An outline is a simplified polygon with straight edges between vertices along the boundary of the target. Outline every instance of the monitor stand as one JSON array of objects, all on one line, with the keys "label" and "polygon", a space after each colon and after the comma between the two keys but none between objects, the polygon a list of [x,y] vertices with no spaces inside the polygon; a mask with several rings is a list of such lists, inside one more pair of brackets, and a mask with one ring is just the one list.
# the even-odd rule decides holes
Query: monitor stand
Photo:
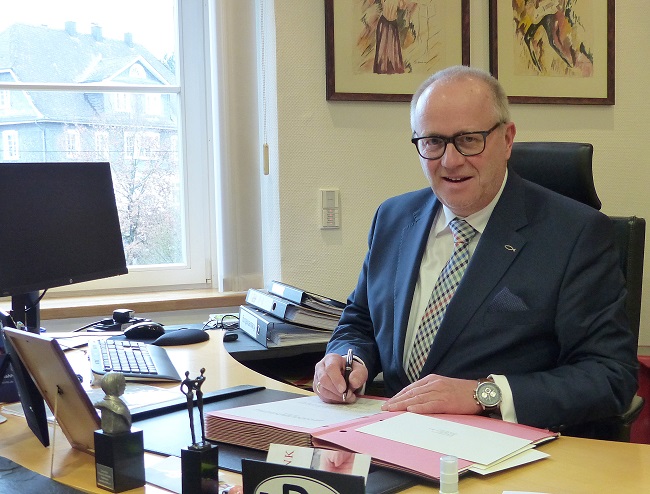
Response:
[{"label": "monitor stand", "polygon": [[39,300],[40,296],[39,291],[34,291],[12,296],[11,299],[12,303],[11,314],[14,323],[22,322],[28,331],[36,334],[40,334],[40,313]]}]

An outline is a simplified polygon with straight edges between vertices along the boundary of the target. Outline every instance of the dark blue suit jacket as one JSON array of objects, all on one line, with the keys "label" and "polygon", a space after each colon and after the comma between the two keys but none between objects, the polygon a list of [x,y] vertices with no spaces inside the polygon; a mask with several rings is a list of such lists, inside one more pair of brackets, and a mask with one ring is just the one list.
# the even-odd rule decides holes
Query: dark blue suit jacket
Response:
[{"label": "dark blue suit jacket", "polygon": [[[596,210],[524,180],[510,170],[506,186],[479,241],[466,272],[447,310],[422,373],[474,379],[501,373],[508,378],[519,423],[541,427],[572,425],[623,413],[636,391],[637,345],[624,313],[625,290],[610,219]],[[343,354],[351,347],[367,366],[371,380],[382,371],[388,396],[409,384],[402,364],[405,336],[411,302],[430,228],[440,203],[429,188],[388,199],[377,209],[368,238],[369,248],[355,289],[326,350]]]}]

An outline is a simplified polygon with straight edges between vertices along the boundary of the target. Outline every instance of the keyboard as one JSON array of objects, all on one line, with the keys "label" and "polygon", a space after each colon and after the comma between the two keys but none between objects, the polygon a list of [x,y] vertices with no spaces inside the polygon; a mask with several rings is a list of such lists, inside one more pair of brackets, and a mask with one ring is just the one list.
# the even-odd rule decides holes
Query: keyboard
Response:
[{"label": "keyboard", "polygon": [[91,370],[95,375],[101,376],[111,371],[123,373],[127,381],[182,381],[164,348],[137,341],[123,340],[99,339],[90,342],[89,347]]}]

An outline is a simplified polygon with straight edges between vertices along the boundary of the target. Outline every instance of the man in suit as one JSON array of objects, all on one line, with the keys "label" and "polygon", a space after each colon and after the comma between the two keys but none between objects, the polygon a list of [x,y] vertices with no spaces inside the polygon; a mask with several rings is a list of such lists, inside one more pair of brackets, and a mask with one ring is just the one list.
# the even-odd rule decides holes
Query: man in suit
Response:
[{"label": "man in suit", "polygon": [[[390,198],[378,207],[368,236],[369,246],[357,285],[330,340],[325,357],[315,366],[314,389],[325,402],[350,402],[381,372],[388,400],[384,410],[423,413],[488,414],[532,426],[561,429],[617,415],[626,410],[637,388],[636,342],[624,313],[625,290],[610,220],[601,212],[520,178],[507,167],[516,130],[509,113],[507,97],[499,83],[484,71],[459,65],[432,75],[414,95],[411,105],[411,124],[422,167],[431,187]],[[352,348],[355,357],[347,386],[345,378],[345,355]],[[471,233],[465,237],[455,235],[459,220]],[[461,279],[457,287],[450,281],[454,276]]]}]

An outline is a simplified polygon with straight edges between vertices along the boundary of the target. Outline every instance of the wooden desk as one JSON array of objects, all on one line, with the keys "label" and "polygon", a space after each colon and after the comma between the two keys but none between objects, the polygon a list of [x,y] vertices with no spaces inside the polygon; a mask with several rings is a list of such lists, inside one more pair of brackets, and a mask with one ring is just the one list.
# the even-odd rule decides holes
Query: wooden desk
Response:
[{"label": "wooden desk", "polygon": [[[552,455],[548,459],[486,477],[471,474],[461,479],[459,488],[463,494],[500,494],[505,490],[581,494],[600,492],[616,492],[629,493],[644,492],[650,488],[650,445],[607,442],[566,437],[562,437],[538,448]],[[95,486],[94,457],[72,449],[60,430],[56,432],[54,449],[43,447],[33,435],[22,418],[9,416],[7,422],[0,425],[0,454],[30,469],[49,476],[51,462],[56,480],[87,492],[107,493]],[[188,369],[192,375],[198,374],[201,367],[205,367],[207,379],[203,390],[208,391],[244,384],[256,384],[271,388],[301,393],[298,389],[272,380],[250,370],[230,356],[220,340],[221,332],[211,332],[211,341],[184,347],[168,347],[169,354],[182,375]],[[408,494],[438,493],[438,486],[424,485],[404,490]],[[146,487],[128,492],[161,494],[169,492],[147,484]],[[225,479],[231,482],[239,482],[239,475],[225,471]],[[145,461],[149,465],[160,460],[159,456],[147,454]]]}]

